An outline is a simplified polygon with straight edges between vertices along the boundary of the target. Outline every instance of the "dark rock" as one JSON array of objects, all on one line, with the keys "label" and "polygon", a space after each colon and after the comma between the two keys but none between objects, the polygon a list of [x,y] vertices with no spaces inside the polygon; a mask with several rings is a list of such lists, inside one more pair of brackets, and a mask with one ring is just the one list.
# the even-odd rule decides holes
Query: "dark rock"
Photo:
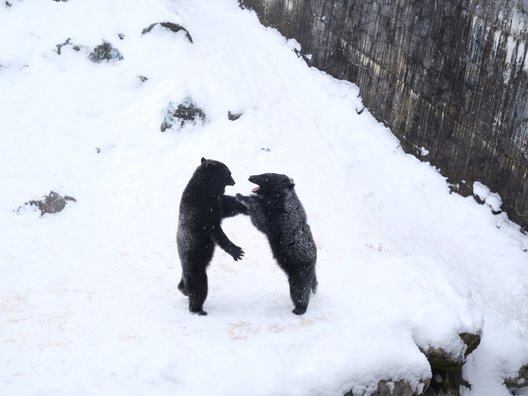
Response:
[{"label": "dark rock", "polygon": [[240,118],[241,117],[243,113],[233,113],[230,111],[228,111],[228,118],[230,121],[234,121]]},{"label": "dark rock", "polygon": [[387,124],[399,139],[404,150],[417,155],[416,147],[426,147],[430,152],[426,160],[441,170],[451,184],[459,184],[461,195],[471,195],[473,182],[478,180],[500,195],[503,201],[503,210],[525,230],[528,224],[528,81],[528,3],[524,1],[467,1],[405,0],[397,1],[375,0],[315,0],[308,2],[301,0],[239,0],[241,5],[256,11],[263,24],[277,28],[287,38],[295,38],[302,46],[301,54],[312,54],[309,64],[319,68],[337,78],[352,81],[359,86],[364,104],[378,120]]},{"label": "dark rock", "polygon": [[516,392],[524,389],[528,390],[528,364],[521,367],[519,371],[517,376],[513,378],[506,378],[504,382],[505,386],[513,393],[511,394],[516,394]]},{"label": "dark rock", "polygon": [[476,349],[480,343],[481,338],[480,334],[462,333],[458,335],[466,345],[466,349],[458,355],[454,356],[440,348],[430,348],[426,350],[419,348],[425,355],[431,367],[432,373],[432,379],[429,387],[424,394],[428,396],[442,395],[449,396],[458,396],[460,393],[460,386],[471,388],[470,384],[462,377],[462,369],[468,355]]},{"label": "dark rock", "polygon": [[481,335],[479,334],[465,333],[460,333],[459,336],[467,347],[465,352],[464,353],[464,357],[466,357],[474,351],[479,345],[481,341]]},{"label": "dark rock", "polygon": [[89,54],[89,59],[96,63],[100,63],[104,61],[111,62],[120,61],[124,59],[120,52],[109,43],[104,41],[103,44],[95,47],[92,53]]},{"label": "dark rock", "polygon": [[8,8],[10,8],[12,5],[13,4],[7,1],[5,1],[5,6]]},{"label": "dark rock", "polygon": [[[49,191],[51,192],[41,200],[33,200],[29,201],[24,205],[37,206],[41,212],[41,216],[47,213],[51,214],[59,212],[63,210],[66,205],[68,201],[72,201],[76,202],[76,199],[70,196],[66,196],[62,197],[57,193],[53,191]],[[22,208],[20,207],[17,212]]]},{"label": "dark rock", "polygon": [[67,45],[72,45],[71,42],[71,38],[68,38],[67,40],[62,43],[56,45],[57,49],[56,50],[57,54],[61,55],[62,47],[66,46]]},{"label": "dark rock", "polygon": [[194,103],[191,98],[187,97],[183,102],[177,105],[171,102],[168,106],[165,113],[166,113],[165,118],[160,128],[162,132],[173,127],[174,124],[177,124],[177,129],[181,129],[188,124],[196,125],[200,121],[203,125],[206,121],[206,116],[203,110]]},{"label": "dark rock", "polygon": [[432,368],[441,370],[450,371],[459,369],[463,363],[462,356],[454,356],[445,351],[441,348],[433,348],[435,347],[425,350],[421,348],[419,349],[424,353]]},{"label": "dark rock", "polygon": [[72,42],[71,38],[69,38],[63,42],[56,45],[56,49],[55,51],[58,55],[62,55],[63,49],[71,47],[71,49],[79,53],[82,49],[84,51],[83,52],[88,54],[90,51],[89,47],[77,45]]},{"label": "dark rock", "polygon": [[97,154],[106,153],[111,150],[113,150],[116,146],[113,144],[102,147],[95,147],[95,150]]},{"label": "dark rock", "polygon": [[141,83],[143,83],[147,81],[148,81],[148,77],[142,75],[138,75],[138,79],[139,79]]},{"label": "dark rock", "polygon": [[411,396],[418,395],[409,384],[402,380],[393,382],[389,381],[380,381],[378,384],[377,390],[372,393],[371,396]]},{"label": "dark rock", "polygon": [[121,33],[119,33],[118,36],[120,40],[123,40],[125,37],[125,35]]},{"label": "dark rock", "polygon": [[[477,348],[480,342],[480,334],[463,333],[459,335],[466,346],[465,351],[455,356],[439,348],[420,349],[427,359],[430,364],[432,373],[432,379],[423,379],[421,389],[416,390],[409,384],[402,380],[395,381],[389,380],[380,380],[375,391],[368,394],[374,396],[412,396],[416,395],[437,396],[458,396],[460,393],[460,387],[463,386],[470,388],[470,384],[467,383],[462,376],[462,369],[466,357]],[[351,392],[345,393],[345,396],[360,396]]]},{"label": "dark rock", "polygon": [[166,29],[167,29],[175,33],[182,31],[186,34],[185,35],[189,42],[193,43],[192,37],[191,36],[187,30],[183,27],[175,23],[169,22],[164,22],[160,23],[155,23],[151,24],[148,28],[143,29],[142,34],[145,34],[151,32],[153,28],[157,25],[159,25]]},{"label": "dark rock", "polygon": [[462,386],[471,387],[463,378],[462,373],[462,367],[464,362],[460,356],[456,357],[449,354],[439,348],[432,348],[426,351],[421,350],[426,356],[431,366],[432,378],[429,386],[423,395],[432,396],[440,395],[453,396],[458,396],[461,385]]},{"label": "dark rock", "polygon": [[54,0],[52,1],[59,2],[66,2],[70,0]]}]

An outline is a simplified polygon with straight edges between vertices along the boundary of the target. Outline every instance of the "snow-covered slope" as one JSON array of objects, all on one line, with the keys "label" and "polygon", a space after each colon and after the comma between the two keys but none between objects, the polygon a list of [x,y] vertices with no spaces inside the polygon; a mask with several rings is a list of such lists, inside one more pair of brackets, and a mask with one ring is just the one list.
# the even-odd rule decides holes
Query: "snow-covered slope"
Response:
[{"label": "snow-covered slope", "polygon": [[[528,362],[528,239],[503,215],[493,216],[489,207],[450,193],[446,182],[434,168],[402,152],[395,138],[367,112],[355,113],[362,105],[357,87],[309,68],[293,51],[297,44],[260,25],[254,13],[239,9],[234,0],[72,0],[68,2],[13,0],[0,7],[0,177],[3,192],[0,202],[0,395],[335,395],[372,389],[380,379],[405,380],[418,388],[420,380],[431,376],[428,362],[418,347],[439,347],[457,354],[463,349],[458,333],[483,331],[481,346],[469,357],[463,373],[472,386],[467,395],[509,395],[502,381]],[[250,193],[249,174],[278,171],[294,178],[318,247],[319,290],[302,318],[292,314],[286,279],[273,260],[265,237],[253,228],[246,216],[225,220],[224,232],[247,253],[240,263],[218,249],[209,270],[210,290],[205,306],[207,317],[189,315],[185,298],[175,289],[181,273],[175,243],[179,197],[202,156],[226,162],[238,183],[226,193]],[[164,108],[189,96],[208,114],[206,123],[160,133]],[[31,208],[16,209],[26,201],[38,198],[52,190],[77,198],[58,214],[42,216]],[[124,60],[97,64],[87,59],[90,51],[106,40],[122,53]],[[170,21],[184,26],[193,38],[156,27],[146,35],[140,32],[153,23]],[[227,111],[244,114],[236,121],[227,120]],[[56,50],[68,37],[72,44]]]}]

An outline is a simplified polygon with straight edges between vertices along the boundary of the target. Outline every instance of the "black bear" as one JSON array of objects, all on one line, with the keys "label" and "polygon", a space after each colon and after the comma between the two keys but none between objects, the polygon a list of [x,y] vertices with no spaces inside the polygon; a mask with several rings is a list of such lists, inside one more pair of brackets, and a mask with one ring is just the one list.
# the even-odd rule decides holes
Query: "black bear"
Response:
[{"label": "black bear", "polygon": [[306,312],[310,297],[310,290],[315,293],[317,286],[317,281],[315,269],[317,254],[316,248],[307,219],[305,211],[294,189],[294,181],[286,175],[270,173],[250,176],[249,181],[259,186],[252,190],[255,194],[250,196],[236,195],[236,199],[247,207],[250,218],[255,227],[267,236],[274,258],[287,275],[290,288],[290,295],[295,308],[292,312],[300,316]]},{"label": "black bear", "polygon": [[206,269],[212,259],[216,243],[236,261],[241,259],[244,254],[243,250],[231,242],[221,228],[221,222],[223,218],[233,216],[240,213],[247,213],[247,209],[232,196],[224,195],[225,187],[234,185],[235,183],[227,166],[221,162],[202,158],[200,165],[195,171],[183,192],[180,204],[177,234],[177,246],[182,268],[182,276],[178,288],[184,295],[188,296],[190,312],[202,315],[208,314],[203,310],[203,305],[206,299],[208,291],[208,282]]}]

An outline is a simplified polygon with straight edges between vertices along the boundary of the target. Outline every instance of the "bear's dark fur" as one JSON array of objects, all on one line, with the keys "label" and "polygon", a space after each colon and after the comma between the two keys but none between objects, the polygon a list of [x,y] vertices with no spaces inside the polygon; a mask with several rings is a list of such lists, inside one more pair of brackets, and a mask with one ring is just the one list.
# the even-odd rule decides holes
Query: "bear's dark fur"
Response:
[{"label": "bear's dark fur", "polygon": [[267,236],[274,258],[287,275],[290,288],[290,295],[295,308],[292,312],[298,315],[306,313],[310,297],[310,290],[316,293],[317,281],[315,269],[317,255],[316,248],[307,219],[305,211],[294,189],[294,181],[287,176],[273,173],[249,176],[249,181],[259,186],[252,191],[256,194],[250,196],[236,195],[236,199],[247,207],[251,220],[255,227]]},{"label": "bear's dark fur", "polygon": [[235,183],[227,166],[220,162],[202,158],[201,163],[194,173],[183,192],[180,204],[177,238],[177,246],[182,268],[182,278],[177,288],[189,298],[189,310],[193,313],[204,315],[208,314],[203,310],[203,305],[206,299],[208,291],[208,282],[206,269],[212,259],[216,243],[236,261],[241,259],[244,254],[243,250],[231,242],[221,228],[221,222],[223,218],[233,216],[240,213],[247,213],[247,209],[232,196],[224,195],[225,187],[234,185]]}]

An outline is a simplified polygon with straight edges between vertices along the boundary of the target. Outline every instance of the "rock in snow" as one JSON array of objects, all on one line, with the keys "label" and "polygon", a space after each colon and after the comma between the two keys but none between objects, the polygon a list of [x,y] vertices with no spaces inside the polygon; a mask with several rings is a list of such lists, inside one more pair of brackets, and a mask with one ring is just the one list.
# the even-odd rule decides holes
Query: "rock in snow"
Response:
[{"label": "rock in snow", "polygon": [[123,56],[118,49],[114,48],[111,44],[105,41],[103,44],[96,46],[93,51],[89,55],[89,59],[95,63],[100,63],[104,61],[111,62],[120,61],[124,59]]},{"label": "rock in snow", "polygon": [[176,129],[181,129],[188,124],[195,125],[198,123],[206,123],[206,116],[203,110],[195,104],[191,98],[187,97],[181,103],[177,104],[173,102],[170,102],[165,111],[165,118],[160,128],[162,133],[166,131],[166,130],[172,128],[176,123]]},{"label": "rock in snow", "polygon": [[192,38],[189,32],[183,27],[175,23],[169,22],[162,22],[160,23],[154,23],[147,27],[148,28],[143,29],[142,34],[145,34],[151,32],[154,27],[158,25],[175,33],[177,33],[181,31],[185,33],[185,36],[191,44],[193,42]]},{"label": "rock in snow", "polygon": [[[41,211],[41,215],[57,213],[63,210],[66,205],[68,201],[76,202],[76,199],[70,196],[63,196],[53,191],[49,191],[51,192],[40,200],[32,200],[25,203],[25,205],[36,206]],[[16,211],[20,211],[21,207],[20,208]]]}]

